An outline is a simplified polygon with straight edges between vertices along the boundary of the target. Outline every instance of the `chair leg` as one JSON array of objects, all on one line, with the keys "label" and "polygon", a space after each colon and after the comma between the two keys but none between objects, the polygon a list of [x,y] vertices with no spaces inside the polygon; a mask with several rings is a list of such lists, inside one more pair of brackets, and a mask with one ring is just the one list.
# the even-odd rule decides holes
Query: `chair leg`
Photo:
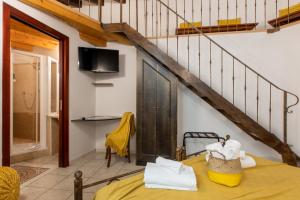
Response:
[{"label": "chair leg", "polygon": [[128,148],[127,146],[128,150],[128,154],[127,157],[129,164],[131,162],[130,153],[130,141],[128,141]]},{"label": "chair leg", "polygon": [[108,146],[106,149],[105,159],[108,159]]},{"label": "chair leg", "polygon": [[110,166],[111,158],[111,148],[109,146],[107,147],[108,157],[107,168],[111,167]]}]

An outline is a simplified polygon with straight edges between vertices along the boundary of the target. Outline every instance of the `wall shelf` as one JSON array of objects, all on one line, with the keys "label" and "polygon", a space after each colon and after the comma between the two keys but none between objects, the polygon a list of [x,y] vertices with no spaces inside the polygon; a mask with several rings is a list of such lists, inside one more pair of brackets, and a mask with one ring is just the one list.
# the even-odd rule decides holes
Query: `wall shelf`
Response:
[{"label": "wall shelf", "polygon": [[93,82],[92,84],[95,86],[108,87],[112,87],[113,85],[113,83],[103,82]]}]

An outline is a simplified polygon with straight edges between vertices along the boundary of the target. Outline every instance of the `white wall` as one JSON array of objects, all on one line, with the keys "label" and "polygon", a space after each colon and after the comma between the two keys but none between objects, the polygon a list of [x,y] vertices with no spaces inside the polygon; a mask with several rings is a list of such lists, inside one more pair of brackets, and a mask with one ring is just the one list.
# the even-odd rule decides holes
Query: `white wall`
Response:
[{"label": "white wall", "polygon": [[[136,48],[132,46],[121,45],[113,43],[109,43],[107,48],[112,49],[118,49],[120,55],[119,59],[120,63],[120,72],[116,74],[97,74],[96,78],[97,82],[106,82],[113,83],[113,87],[108,87],[96,86],[96,115],[105,116],[109,116],[114,115],[118,116],[123,114],[125,112],[132,112],[136,115],[136,83],[137,59]],[[105,135],[117,127],[120,121],[118,120],[114,121],[96,122],[96,149],[99,151],[105,151]],[[131,146],[133,151],[135,151],[135,135],[131,140]]]},{"label": "white wall", "polygon": [[[91,83],[94,79],[94,75],[89,73],[84,73],[79,71],[77,65],[77,46],[91,46],[79,38],[78,31],[72,28],[63,22],[55,18],[28,6],[16,0],[0,0],[0,16],[2,16],[2,11],[3,7],[1,3],[5,2],[38,20],[63,33],[69,37],[70,41],[70,50],[69,55],[70,59],[69,70],[69,97],[70,101],[69,112],[70,119],[85,115],[94,115],[95,111],[95,89]],[[70,156],[70,161],[90,151],[95,149],[95,127],[84,123],[77,123],[69,122]],[[0,41],[1,47],[0,54],[0,58],[1,74],[2,72],[2,26],[0,26]],[[2,132],[0,138],[0,146],[2,143]],[[0,148],[0,156],[2,156],[2,148]],[[2,80],[0,83],[0,87],[2,87]],[[2,25],[2,17],[0,17],[1,23]],[[2,114],[2,106],[0,109]],[[2,124],[2,118],[1,120],[1,126]]]}]

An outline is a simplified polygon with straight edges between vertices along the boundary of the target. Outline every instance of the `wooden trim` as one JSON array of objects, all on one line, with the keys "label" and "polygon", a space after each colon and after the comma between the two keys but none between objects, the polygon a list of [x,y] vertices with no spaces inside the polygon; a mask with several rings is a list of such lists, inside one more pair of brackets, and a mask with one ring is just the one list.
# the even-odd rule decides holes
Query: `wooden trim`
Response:
[{"label": "wooden trim", "polygon": [[2,140],[2,165],[6,166],[10,166],[10,18],[13,18],[54,38],[60,41],[60,48],[59,52],[60,62],[60,70],[61,74],[60,79],[60,102],[62,102],[60,113],[59,121],[60,127],[59,156],[59,167],[67,167],[69,164],[69,94],[69,47],[69,38],[63,34],[46,25],[22,12],[11,6],[3,2],[3,71],[2,92],[3,90],[2,99],[2,117],[3,121],[2,132],[3,133]]}]

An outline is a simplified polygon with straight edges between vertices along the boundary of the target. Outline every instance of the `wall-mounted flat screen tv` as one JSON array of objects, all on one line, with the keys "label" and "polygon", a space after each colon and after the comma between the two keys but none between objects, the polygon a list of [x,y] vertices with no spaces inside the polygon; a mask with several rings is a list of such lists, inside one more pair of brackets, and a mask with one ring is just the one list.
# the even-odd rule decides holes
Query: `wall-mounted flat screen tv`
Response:
[{"label": "wall-mounted flat screen tv", "polygon": [[91,71],[97,73],[110,73],[119,72],[119,51],[117,50],[102,49],[94,48],[79,47],[78,49],[79,63],[79,69],[82,70],[87,71]]}]

